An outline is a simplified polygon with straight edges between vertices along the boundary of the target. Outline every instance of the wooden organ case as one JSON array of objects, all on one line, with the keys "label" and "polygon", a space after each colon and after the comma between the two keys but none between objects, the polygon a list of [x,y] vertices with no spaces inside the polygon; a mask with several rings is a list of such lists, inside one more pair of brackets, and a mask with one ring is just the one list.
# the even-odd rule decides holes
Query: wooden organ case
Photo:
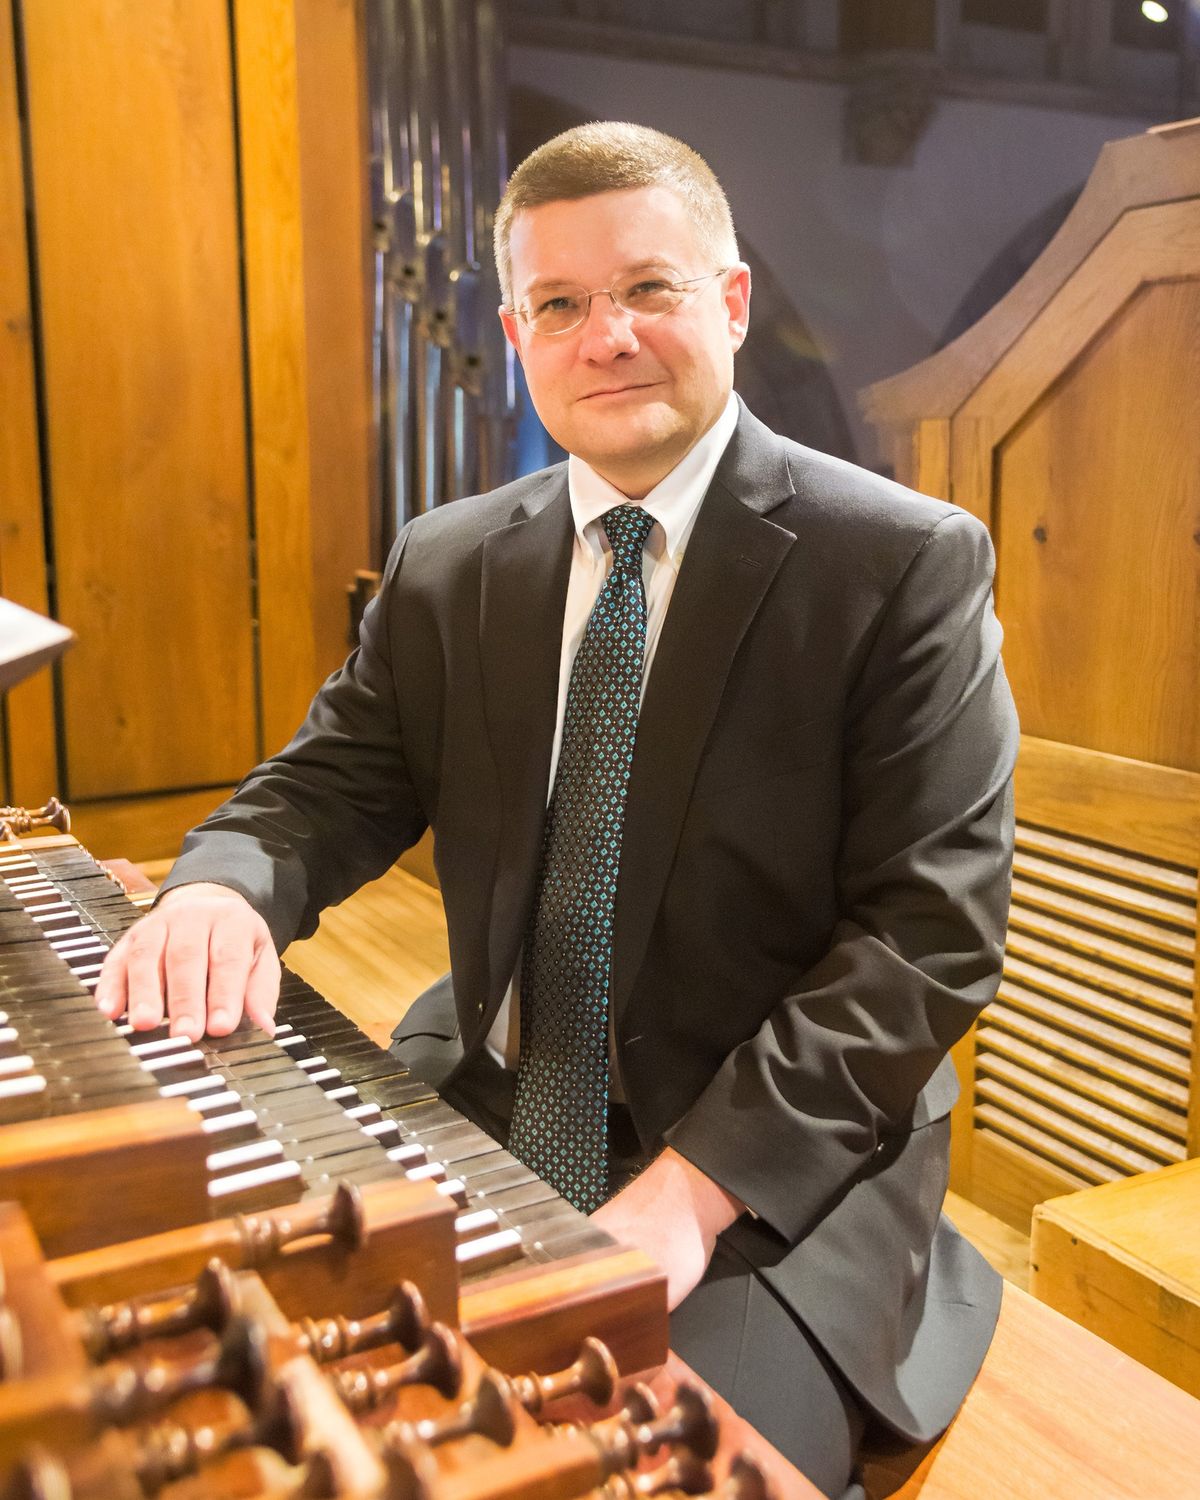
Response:
[{"label": "wooden organ case", "polygon": [[140,916],[138,902],[70,836],[36,827],[6,840],[0,819],[0,1425],[0,1494],[7,1500],[196,1500],[254,1496],[376,1500],[550,1500],[692,1494],[723,1500],[811,1500],[818,1492],[668,1352],[664,1276],[641,1253],[624,1250],[432,1092],[293,974],[285,973],[274,1040],[244,1022],[229,1038],[173,1039],[165,1028],[138,1034],[99,1015],[91,995],[106,947]]},{"label": "wooden organ case", "polygon": [[1163,127],[1107,147],[1064,227],[1019,283],[971,331],[922,364],[865,392],[864,409],[886,438],[899,479],[972,511],[990,526],[997,553],[996,602],[1023,733],[1016,777],[1017,844],[1009,935],[1000,997],[956,1052],[963,1091],[955,1119],[952,1187],[1025,1230],[1034,1204],[1048,1197],[1200,1155],[1200,1060],[1196,1043],[1196,897],[1200,844],[1200,156],[1200,121]]}]

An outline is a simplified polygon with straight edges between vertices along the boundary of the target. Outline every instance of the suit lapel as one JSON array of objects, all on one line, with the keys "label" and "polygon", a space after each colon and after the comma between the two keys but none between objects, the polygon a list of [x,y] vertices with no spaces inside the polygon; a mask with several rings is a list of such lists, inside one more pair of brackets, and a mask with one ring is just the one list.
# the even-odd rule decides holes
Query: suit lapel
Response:
[{"label": "suit lapel", "polygon": [[762,515],[795,493],[782,443],[743,408],[738,426],[699,511],[658,644],[640,718],[624,825],[612,973],[612,1003],[619,1022],[645,953],[685,817],[697,768],[736,652],[795,537]]},{"label": "suit lapel", "polygon": [[542,488],[527,497],[515,523],[489,534],[484,540],[481,591],[480,640],[485,720],[501,789],[501,823],[495,870],[489,934],[490,1010],[511,978],[531,901],[543,831],[551,750],[556,718],[560,650],[573,532],[565,471],[547,480]]}]

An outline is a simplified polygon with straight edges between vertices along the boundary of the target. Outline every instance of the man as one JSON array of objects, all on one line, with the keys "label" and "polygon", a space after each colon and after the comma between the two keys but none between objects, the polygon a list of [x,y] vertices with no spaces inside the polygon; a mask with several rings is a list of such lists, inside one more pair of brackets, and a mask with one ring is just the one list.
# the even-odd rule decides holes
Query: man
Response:
[{"label": "man", "polygon": [[829,1494],[843,1489],[868,1415],[917,1440],[947,1423],[982,1360],[998,1306],[998,1280],[940,1217],[955,1079],[946,1053],[995,991],[1007,908],[1015,725],[990,604],[991,550],[984,528],[963,513],[770,434],[732,397],[733,357],[746,335],[750,288],[724,197],[706,164],[678,142],[639,127],[600,124],[566,132],[517,168],[496,221],[504,321],[543,423],[572,456],[569,463],[419,518],[399,538],[355,655],[322,689],[297,737],[189,838],[158,907],[114,950],[97,993],[101,1007],[149,1027],[168,1009],[177,1032],[228,1031],[242,1011],[269,1028],[280,949],[433,825],[453,970],[396,1029],[400,1055],[580,1203],[610,1232],[649,1251],[667,1270],[674,1345]]}]

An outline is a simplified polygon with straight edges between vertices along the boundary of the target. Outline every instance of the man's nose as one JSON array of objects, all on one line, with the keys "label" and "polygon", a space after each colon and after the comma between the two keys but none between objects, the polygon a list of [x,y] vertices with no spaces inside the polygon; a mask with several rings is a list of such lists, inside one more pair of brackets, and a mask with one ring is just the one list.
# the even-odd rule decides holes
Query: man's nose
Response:
[{"label": "man's nose", "polygon": [[609,293],[599,292],[592,295],[589,310],[582,327],[579,353],[582,358],[592,360],[605,360],[637,352],[638,344],[633,328],[633,317],[617,305]]}]

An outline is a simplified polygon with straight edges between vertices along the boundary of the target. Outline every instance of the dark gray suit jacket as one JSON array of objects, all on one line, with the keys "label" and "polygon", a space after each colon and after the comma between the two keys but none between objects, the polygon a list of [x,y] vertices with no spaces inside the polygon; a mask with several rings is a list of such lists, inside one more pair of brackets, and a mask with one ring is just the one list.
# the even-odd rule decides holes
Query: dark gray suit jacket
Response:
[{"label": "dark gray suit jacket", "polygon": [[[965,513],[773,435],[744,410],[696,520],[645,694],[628,796],[617,904],[611,990],[619,1071],[635,1123],[648,1150],[668,1142],[757,1212],[728,1233],[823,1345],[865,1402],[906,1437],[927,1438],[948,1422],[983,1356],[999,1304],[999,1280],[938,1214],[947,1176],[948,1112],[958,1090],[947,1050],[995,993],[1010,889],[1011,776],[1018,736],[991,605],[992,550],[985,528]],[[412,1063],[436,1083],[481,1046],[515,967],[530,906],[544,817],[572,530],[565,469],[559,466],[418,518],[399,537],[355,654],[323,687],[298,735],[189,838],[168,884],[214,878],[241,891],[266,916],[279,947],[314,930],[321,910],[382,871],[431,824],[449,931],[453,976],[417,1003],[401,1028]]]}]

